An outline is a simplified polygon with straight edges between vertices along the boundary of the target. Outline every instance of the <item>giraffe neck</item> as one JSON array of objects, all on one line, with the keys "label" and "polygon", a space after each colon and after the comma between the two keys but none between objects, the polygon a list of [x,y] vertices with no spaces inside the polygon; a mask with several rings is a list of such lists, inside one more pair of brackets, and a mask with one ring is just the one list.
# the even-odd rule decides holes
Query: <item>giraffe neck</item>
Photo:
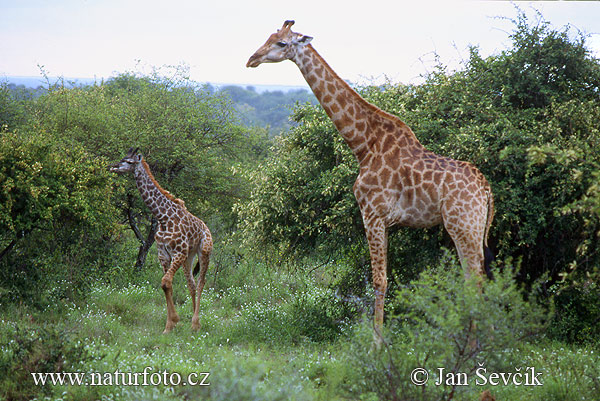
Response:
[{"label": "giraffe neck", "polygon": [[[419,142],[410,129],[396,117],[381,110],[364,99],[343,80],[333,70],[310,44],[300,48],[292,59],[297,65],[321,105],[355,155],[360,164],[373,149],[375,142],[379,141],[381,137],[372,127],[377,124],[388,127],[387,130],[403,127],[401,131],[407,145],[420,146]],[[376,122],[374,116],[378,118]]]},{"label": "giraffe neck", "polygon": [[145,204],[146,204],[156,218],[161,222],[163,222],[169,218],[169,210],[176,207],[173,197],[157,183],[146,162],[143,159],[137,166],[134,172],[137,187]]}]

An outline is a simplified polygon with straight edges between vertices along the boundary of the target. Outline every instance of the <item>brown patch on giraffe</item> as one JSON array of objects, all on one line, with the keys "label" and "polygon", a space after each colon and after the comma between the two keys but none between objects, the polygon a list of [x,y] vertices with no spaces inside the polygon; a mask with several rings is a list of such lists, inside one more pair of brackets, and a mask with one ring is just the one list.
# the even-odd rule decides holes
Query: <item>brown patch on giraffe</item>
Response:
[{"label": "brown patch on giraffe", "polygon": [[431,203],[437,203],[438,201],[438,196],[437,192],[436,187],[434,184],[430,183],[425,183],[427,184],[423,184],[423,188],[427,195],[431,201]]},{"label": "brown patch on giraffe", "polygon": [[377,205],[378,206],[385,203],[386,202],[386,198],[382,195],[384,194],[379,194],[371,202],[374,208],[377,209]]},{"label": "brown patch on giraffe", "polygon": [[377,172],[381,169],[382,163],[382,156],[380,155],[374,155],[371,161],[370,166],[370,170],[373,171]]},{"label": "brown patch on giraffe", "polygon": [[[390,167],[390,169],[394,171],[397,170],[400,164],[400,149],[396,147],[394,147],[384,155],[385,164]],[[385,145],[384,143],[384,147],[385,149]]]},{"label": "brown patch on giraffe", "polygon": [[370,173],[363,176],[362,181],[363,184],[369,186],[376,186],[380,183],[379,182],[377,175],[373,173]]},{"label": "brown patch on giraffe", "polygon": [[425,165],[423,160],[419,160],[413,165],[413,169],[417,171],[421,171],[424,170]]},{"label": "brown patch on giraffe", "polygon": [[411,168],[411,177],[413,184],[416,184],[422,182],[422,175],[421,171]]},{"label": "brown patch on giraffe", "polygon": [[409,150],[407,149],[408,145],[408,140],[405,136],[401,136],[398,142],[398,146],[404,150]]},{"label": "brown patch on giraffe", "polygon": [[393,146],[395,143],[395,139],[392,134],[388,134],[388,135],[384,137],[382,148],[383,151],[386,152],[393,148]]},{"label": "brown patch on giraffe", "polygon": [[389,183],[392,174],[390,170],[391,169],[385,168],[384,167],[380,174],[380,177],[381,181],[380,181],[384,187],[389,187],[390,181]]},{"label": "brown patch on giraffe", "polygon": [[394,130],[395,126],[392,122],[388,120],[384,120],[383,127],[383,129],[387,132],[391,132]]},{"label": "brown patch on giraffe", "polygon": [[321,98],[324,91],[324,84],[325,83],[321,82],[313,89],[313,93],[314,92],[316,97],[320,99]]},{"label": "brown patch on giraffe", "polygon": [[366,127],[366,123],[363,121],[359,121],[355,123],[355,126],[358,131],[364,131],[364,130]]},{"label": "brown patch on giraffe", "polygon": [[342,127],[346,127],[350,125],[353,125],[353,121],[350,117],[345,114],[344,114],[339,121],[340,121]]},{"label": "brown patch on giraffe", "polygon": [[355,136],[349,137],[345,139],[350,148],[353,149],[363,143],[363,138],[358,135],[353,135]]},{"label": "brown patch on giraffe", "polygon": [[405,209],[412,206],[414,202],[414,196],[415,198],[414,189],[412,188],[407,188],[407,189],[403,191],[403,194],[401,206]]},{"label": "brown patch on giraffe", "polygon": [[348,102],[347,95],[345,94],[343,94],[337,97],[339,106],[344,110]]},{"label": "brown patch on giraffe", "polygon": [[325,95],[323,98],[323,102],[328,104],[329,103],[333,100],[332,96],[328,95]]}]

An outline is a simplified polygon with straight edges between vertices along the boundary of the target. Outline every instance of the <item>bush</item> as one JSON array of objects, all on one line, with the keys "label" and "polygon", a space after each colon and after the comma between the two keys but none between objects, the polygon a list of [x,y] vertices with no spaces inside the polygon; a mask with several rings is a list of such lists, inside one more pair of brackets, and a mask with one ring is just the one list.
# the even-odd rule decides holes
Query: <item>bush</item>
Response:
[{"label": "bush", "polygon": [[[445,256],[438,268],[422,273],[419,278],[395,293],[392,307],[395,311],[385,327],[382,348],[369,350],[372,340],[372,327],[366,326],[359,330],[353,343],[347,353],[349,361],[361,378],[347,390],[355,392],[373,393],[381,399],[394,400],[449,400],[455,397],[473,399],[477,393],[487,388],[479,386],[463,386],[445,381],[445,376],[440,377],[438,369],[445,368],[444,373],[465,374],[471,384],[475,383],[477,369],[482,366],[489,372],[514,372],[515,362],[521,347],[528,341],[539,335],[547,325],[551,315],[536,299],[536,293],[525,294],[514,281],[514,270],[507,265],[502,273],[497,271],[495,281],[484,282],[480,291],[476,281],[465,282],[461,269],[452,257]],[[429,374],[427,385],[417,386],[410,381],[411,373],[416,368],[424,368]],[[441,379],[442,385],[434,384]]]},{"label": "bush", "polygon": [[548,336],[553,339],[570,344],[579,344],[600,345],[600,290],[597,284],[589,283],[585,286],[570,286],[560,291],[554,296],[555,310],[555,315],[548,329]]},{"label": "bush", "polygon": [[106,268],[107,261],[113,254],[110,247],[112,236],[116,231],[115,209],[111,202],[112,184],[104,159],[92,156],[79,146],[74,145],[67,148],[52,142],[47,135],[39,135],[29,132],[14,133],[2,132],[0,136],[0,286],[3,302],[24,301],[34,303],[42,301],[40,297],[50,286],[63,292],[60,297],[75,296],[79,289],[85,290],[89,276]]},{"label": "bush", "polygon": [[57,325],[32,325],[24,323],[8,323],[4,322],[0,328],[0,386],[0,397],[8,401],[28,400],[35,396],[46,395],[52,391],[51,386],[35,386],[32,373],[44,373],[69,371],[70,368],[89,359],[83,343],[74,339],[73,333]]}]

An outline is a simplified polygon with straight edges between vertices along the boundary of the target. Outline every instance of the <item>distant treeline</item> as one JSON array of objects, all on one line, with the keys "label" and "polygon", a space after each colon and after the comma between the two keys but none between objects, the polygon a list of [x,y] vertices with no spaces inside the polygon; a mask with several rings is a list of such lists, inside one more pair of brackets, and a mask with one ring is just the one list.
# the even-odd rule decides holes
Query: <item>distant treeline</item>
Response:
[{"label": "distant treeline", "polygon": [[246,125],[253,126],[268,127],[271,135],[275,135],[287,130],[291,127],[291,122],[289,118],[293,108],[297,104],[309,103],[316,104],[317,101],[313,94],[307,90],[301,89],[286,92],[280,91],[268,91],[260,93],[252,86],[242,87],[230,85],[218,89],[217,92],[222,92],[227,94],[234,103],[234,107],[238,111],[242,123]]},{"label": "distant treeline", "polygon": [[[208,83],[205,88],[210,94],[226,94],[234,104],[234,108],[239,114],[240,122],[247,126],[266,128],[271,137],[289,129],[291,125],[289,117],[295,105],[309,103],[316,105],[317,101],[312,93],[307,90],[301,89],[286,91],[281,90],[258,92],[255,87],[251,86],[244,88],[240,86],[230,85],[216,88]],[[8,83],[7,88],[23,99],[38,97],[47,92],[48,88],[40,85],[36,89],[20,84]],[[64,86],[68,86],[66,81]],[[79,86],[89,86],[84,84]]]}]

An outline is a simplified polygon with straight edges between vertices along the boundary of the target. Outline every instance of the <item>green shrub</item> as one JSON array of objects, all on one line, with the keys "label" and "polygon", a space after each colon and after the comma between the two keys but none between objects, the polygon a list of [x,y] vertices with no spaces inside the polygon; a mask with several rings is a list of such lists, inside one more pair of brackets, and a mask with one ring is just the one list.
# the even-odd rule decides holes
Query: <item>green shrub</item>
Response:
[{"label": "green shrub", "polygon": [[0,379],[0,398],[10,401],[28,400],[35,396],[46,395],[52,392],[52,386],[35,386],[32,373],[45,373],[69,371],[71,367],[88,360],[89,356],[82,342],[78,341],[71,331],[57,325],[2,322],[0,329]]},{"label": "green shrub", "polygon": [[558,292],[554,297],[555,313],[548,330],[548,336],[553,339],[571,344],[581,344],[600,345],[600,289],[597,284],[589,283],[587,285],[571,286]]},{"label": "green shrub", "polygon": [[[476,281],[465,282],[461,269],[453,258],[445,256],[439,268],[422,273],[419,278],[395,293],[392,306],[395,310],[387,324],[381,349],[369,350],[372,342],[372,327],[366,326],[359,330],[352,346],[348,351],[348,356],[360,377],[348,391],[372,392],[381,399],[398,400],[448,400],[457,397],[473,397],[487,387],[469,386],[460,386],[456,383],[445,382],[445,376],[440,377],[438,369],[445,368],[444,374],[465,373],[472,385],[476,380],[475,373],[479,367],[484,367],[489,372],[509,372],[514,370],[519,348],[544,330],[551,315],[544,307],[535,300],[535,294],[524,294],[515,282],[513,269],[507,265],[502,272],[497,272],[493,282],[484,282],[480,291]],[[429,374],[429,380],[425,386],[416,386],[410,380],[412,371],[417,368],[425,368]],[[442,378],[442,385],[434,384]]]}]

